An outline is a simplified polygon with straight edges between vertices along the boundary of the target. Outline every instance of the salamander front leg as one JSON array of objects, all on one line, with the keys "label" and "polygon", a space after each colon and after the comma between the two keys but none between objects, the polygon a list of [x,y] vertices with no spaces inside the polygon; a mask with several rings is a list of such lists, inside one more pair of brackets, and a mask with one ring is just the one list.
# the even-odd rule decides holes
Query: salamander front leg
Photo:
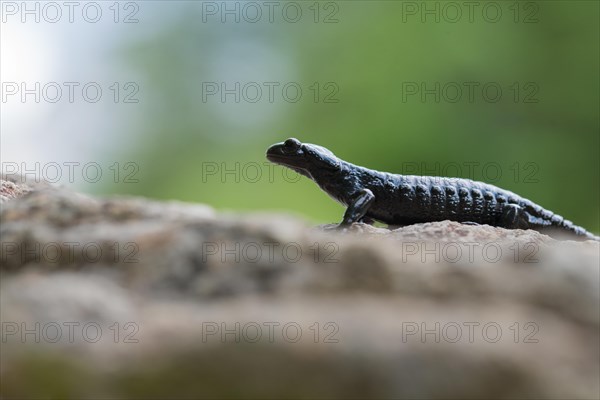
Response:
[{"label": "salamander front leg", "polygon": [[528,229],[529,225],[527,215],[523,208],[516,204],[507,204],[504,209],[502,215],[501,214],[500,226],[510,229]]},{"label": "salamander front leg", "polygon": [[345,213],[342,221],[339,226],[339,228],[342,228],[359,221],[363,218],[373,203],[375,199],[374,194],[368,189],[363,189],[357,193],[352,202],[348,207]]}]

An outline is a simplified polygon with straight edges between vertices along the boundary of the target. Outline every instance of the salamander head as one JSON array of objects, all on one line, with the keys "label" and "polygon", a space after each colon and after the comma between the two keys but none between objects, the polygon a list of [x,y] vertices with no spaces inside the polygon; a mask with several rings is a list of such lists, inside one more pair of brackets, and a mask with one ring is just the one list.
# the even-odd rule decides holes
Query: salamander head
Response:
[{"label": "salamander head", "polygon": [[325,148],[314,144],[302,143],[293,137],[283,142],[272,145],[267,151],[266,156],[269,161],[285,166],[294,170],[299,173],[312,179],[316,176],[329,172],[336,172],[340,170],[341,166],[341,160],[336,157],[332,152]]}]

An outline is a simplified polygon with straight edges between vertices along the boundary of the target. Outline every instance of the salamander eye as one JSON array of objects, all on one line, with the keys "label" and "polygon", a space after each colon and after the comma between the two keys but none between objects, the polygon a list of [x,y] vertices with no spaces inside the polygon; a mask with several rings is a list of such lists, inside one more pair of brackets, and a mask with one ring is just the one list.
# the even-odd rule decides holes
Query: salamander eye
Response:
[{"label": "salamander eye", "polygon": [[296,150],[300,148],[301,144],[302,143],[298,140],[294,138],[288,138],[284,143],[284,145],[285,147],[290,149],[291,150]]}]

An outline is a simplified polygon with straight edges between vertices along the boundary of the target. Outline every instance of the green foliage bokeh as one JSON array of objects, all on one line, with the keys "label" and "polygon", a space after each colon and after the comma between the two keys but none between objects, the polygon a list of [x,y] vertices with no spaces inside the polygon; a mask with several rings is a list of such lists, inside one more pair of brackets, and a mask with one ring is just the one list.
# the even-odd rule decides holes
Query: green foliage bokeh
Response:
[{"label": "green foliage bokeh", "polygon": [[[129,158],[140,163],[139,183],[101,188],[105,191],[206,203],[220,209],[247,210],[266,209],[293,212],[322,223],[340,220],[343,209],[304,177],[296,182],[284,179],[278,167],[272,180],[263,154],[270,144],[291,137],[326,146],[340,157],[354,163],[390,172],[410,172],[417,165],[416,174],[443,172],[493,183],[522,195],[596,232],[600,231],[599,196],[600,167],[599,118],[599,3],[594,1],[537,1],[532,21],[525,21],[531,2],[502,2],[503,17],[496,23],[487,22],[477,11],[472,22],[465,16],[457,22],[407,15],[402,1],[340,1],[326,10],[323,2],[318,24],[311,14],[294,24],[277,17],[274,22],[222,22],[216,17],[204,22],[200,4],[192,2],[149,2],[159,13],[161,7],[180,7],[149,35],[123,41],[122,50],[115,55],[142,76],[141,112],[130,116],[139,141],[130,151]],[[228,98],[222,103],[217,95],[203,100],[203,82],[224,82],[228,84],[252,82],[297,82],[303,89],[302,99],[295,103],[283,100],[280,89],[272,104],[264,97],[256,103]],[[408,95],[405,90],[415,83],[432,89],[437,82],[449,91],[436,102],[435,95]],[[503,88],[499,102],[486,100],[480,89],[488,82]],[[466,82],[476,82],[475,97],[470,102],[465,88],[458,102],[449,101],[456,86],[464,88]],[[239,174],[221,175],[221,168],[235,169],[238,162]],[[220,169],[216,174],[201,176],[207,165]],[[322,21],[332,9],[338,22],[326,23]],[[254,182],[255,166],[260,164],[262,176]],[[412,2],[422,7],[445,2]],[[516,4],[521,13],[515,18],[510,4]],[[318,99],[310,88],[316,82],[319,88]],[[307,13],[308,2],[299,2]]]}]

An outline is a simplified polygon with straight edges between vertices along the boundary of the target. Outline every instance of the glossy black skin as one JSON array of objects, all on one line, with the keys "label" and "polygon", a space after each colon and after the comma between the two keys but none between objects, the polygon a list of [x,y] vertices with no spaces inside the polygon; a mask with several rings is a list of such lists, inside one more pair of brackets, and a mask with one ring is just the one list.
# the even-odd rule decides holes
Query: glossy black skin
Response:
[{"label": "glossy black skin", "polygon": [[492,185],[467,179],[389,174],[354,165],[337,158],[332,152],[318,145],[302,143],[296,139],[290,138],[284,142],[275,144],[268,149],[266,155],[268,160],[292,169],[316,182],[320,188],[347,208],[340,228],[355,222],[371,223],[375,220],[391,225],[400,226],[416,223],[449,220],[470,224],[484,224],[511,229],[534,229],[542,231],[558,230],[571,233],[583,239],[600,240],[597,236],[528,200],[508,191]]}]

